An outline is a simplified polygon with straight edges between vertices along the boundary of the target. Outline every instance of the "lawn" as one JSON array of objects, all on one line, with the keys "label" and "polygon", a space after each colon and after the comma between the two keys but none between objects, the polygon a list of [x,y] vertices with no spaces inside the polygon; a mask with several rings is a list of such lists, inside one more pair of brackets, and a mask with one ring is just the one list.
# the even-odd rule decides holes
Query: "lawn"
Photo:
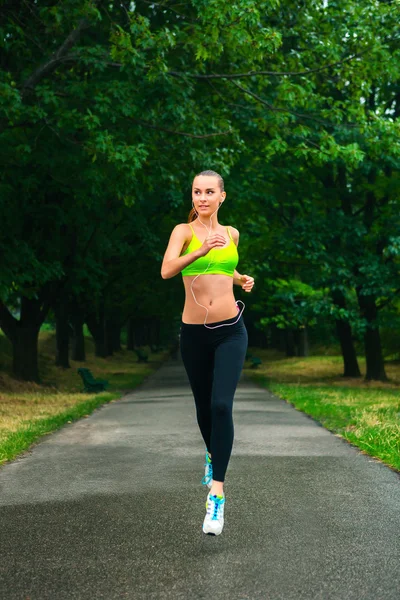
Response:
[{"label": "lawn", "polygon": [[[302,411],[313,417],[330,430],[358,447],[364,452],[380,460],[400,472],[400,361],[386,363],[386,370],[389,382],[367,382],[364,378],[354,379],[341,377],[343,365],[341,356],[318,356],[286,358],[283,354],[275,351],[250,348],[248,352],[261,358],[262,364],[256,369],[252,369],[247,361],[244,372],[258,383],[264,386]],[[365,362],[363,358],[358,358],[363,377],[365,373]]]},{"label": "lawn", "polygon": [[[85,340],[87,357],[85,363],[70,361],[71,369],[57,368],[54,363],[55,349],[55,332],[44,331],[40,333],[39,346],[39,361],[42,384],[21,382],[11,378],[11,347],[5,337],[0,334],[0,464],[12,459],[28,447],[40,437],[60,427],[64,424],[88,415],[104,403],[115,401],[130,390],[134,389],[168,357],[168,351],[150,354],[148,363],[138,363],[134,352],[123,350],[106,359],[95,357],[93,342],[89,337]],[[110,381],[107,391],[95,394],[82,393],[83,383],[76,370],[83,366],[90,369],[94,376]]]}]

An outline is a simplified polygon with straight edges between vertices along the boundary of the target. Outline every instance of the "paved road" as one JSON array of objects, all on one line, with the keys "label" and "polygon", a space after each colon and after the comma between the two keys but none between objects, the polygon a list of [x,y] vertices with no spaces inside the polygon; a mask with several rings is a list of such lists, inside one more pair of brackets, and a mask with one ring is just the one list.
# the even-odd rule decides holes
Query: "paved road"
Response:
[{"label": "paved road", "polygon": [[23,457],[0,469],[0,598],[4,600],[85,599],[186,600],[204,599],[255,600],[392,600],[400,598],[400,478],[396,473],[367,457],[279,399],[242,379],[234,404],[235,442],[226,482],[226,526],[220,537],[205,536],[201,531],[207,491],[199,484],[203,473],[203,445],[195,421],[194,405],[181,363],[168,362],[137,391],[96,411],[92,416],[52,434]]}]

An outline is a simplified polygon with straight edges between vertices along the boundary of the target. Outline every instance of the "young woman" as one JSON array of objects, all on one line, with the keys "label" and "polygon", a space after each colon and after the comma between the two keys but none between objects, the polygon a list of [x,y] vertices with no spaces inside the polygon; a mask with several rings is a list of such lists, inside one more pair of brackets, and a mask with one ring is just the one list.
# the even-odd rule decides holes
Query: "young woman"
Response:
[{"label": "young woman", "polygon": [[201,482],[210,488],[206,503],[207,512],[203,524],[204,533],[216,535],[221,534],[224,524],[224,480],[233,445],[234,431],[232,416],[233,399],[245,358],[248,338],[240,309],[234,298],[233,284],[240,285],[246,292],[250,292],[254,284],[254,278],[237,273],[239,232],[236,228],[219,225],[217,214],[226,197],[222,176],[213,171],[203,171],[194,178],[192,188],[192,209],[189,215],[189,222],[177,225],[172,231],[162,264],[161,275],[165,280],[182,272],[186,296],[182,318],[180,344],[182,358],[194,396],[198,424],[206,446],[205,476]]}]

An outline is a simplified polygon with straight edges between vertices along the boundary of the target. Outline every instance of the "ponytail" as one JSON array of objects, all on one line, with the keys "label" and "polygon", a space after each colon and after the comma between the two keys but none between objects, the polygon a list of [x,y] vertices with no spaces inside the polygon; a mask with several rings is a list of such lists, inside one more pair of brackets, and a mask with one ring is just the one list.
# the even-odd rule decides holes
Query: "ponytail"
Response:
[{"label": "ponytail", "polygon": [[194,208],[192,208],[188,216],[188,223],[190,223],[197,219],[197,214]]}]

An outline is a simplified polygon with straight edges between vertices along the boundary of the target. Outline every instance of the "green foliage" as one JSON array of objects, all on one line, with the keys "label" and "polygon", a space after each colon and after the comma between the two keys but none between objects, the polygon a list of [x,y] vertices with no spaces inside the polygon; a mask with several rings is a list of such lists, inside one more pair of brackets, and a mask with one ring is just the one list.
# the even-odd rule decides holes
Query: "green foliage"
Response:
[{"label": "green foliage", "polygon": [[268,307],[270,315],[260,319],[260,324],[264,327],[274,322],[278,328],[284,329],[288,327],[300,328],[315,323],[315,315],[318,314],[318,306],[323,300],[323,296],[322,292],[315,290],[310,286],[299,280],[274,279],[265,281],[264,293],[267,293],[269,298]]},{"label": "green foliage", "polygon": [[[17,310],[23,298],[34,298],[49,304],[63,293],[78,299],[81,306],[95,310],[101,306],[127,316],[177,317],[181,291],[178,281],[163,283],[158,270],[171,228],[189,212],[191,175],[210,167],[229,177],[222,220],[240,228],[240,270],[256,276],[256,286],[248,302],[264,326],[275,322],[279,327],[313,325],[319,319],[348,319],[359,333],[369,325],[357,306],[357,298],[371,295],[379,308],[392,310],[400,289],[399,259],[400,73],[397,4],[364,0],[321,3],[268,0],[228,3],[217,0],[192,0],[186,4],[135,3],[129,6],[69,0],[62,3],[21,3],[15,11],[3,2],[1,31],[0,112],[0,250],[4,261],[0,274],[0,297],[10,310]],[[339,307],[331,300],[335,290],[344,294],[347,307]]]}]

